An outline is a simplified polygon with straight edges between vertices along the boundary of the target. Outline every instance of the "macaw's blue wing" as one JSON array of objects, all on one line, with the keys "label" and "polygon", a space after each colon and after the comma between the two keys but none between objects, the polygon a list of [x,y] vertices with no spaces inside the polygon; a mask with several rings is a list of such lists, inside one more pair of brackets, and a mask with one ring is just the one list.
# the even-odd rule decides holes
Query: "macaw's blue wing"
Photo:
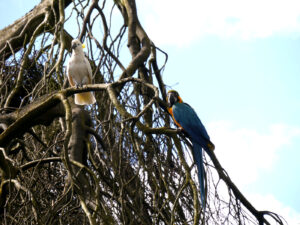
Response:
[{"label": "macaw's blue wing", "polygon": [[201,201],[203,207],[204,209],[206,205],[205,198],[205,190],[204,179],[205,181],[204,172],[203,160],[202,151],[202,147],[197,143],[193,142],[193,152],[194,160],[197,166],[198,172],[198,177],[200,189]]},{"label": "macaw's blue wing", "polygon": [[190,137],[192,141],[197,143],[209,153],[210,153],[210,149],[208,145],[211,143],[210,138],[206,130],[193,108],[188,105],[189,104],[183,103],[177,103],[173,105],[173,112],[174,118],[182,127],[188,134]]},{"label": "macaw's blue wing", "polygon": [[198,170],[198,175],[202,205],[205,209],[205,199],[204,176],[203,153],[202,148],[205,149],[208,154],[210,154],[214,147],[210,140],[209,136],[206,130],[196,113],[188,104],[184,103],[175,103],[172,108],[174,118],[188,134],[191,141],[193,145],[193,150],[192,148],[194,160]]}]

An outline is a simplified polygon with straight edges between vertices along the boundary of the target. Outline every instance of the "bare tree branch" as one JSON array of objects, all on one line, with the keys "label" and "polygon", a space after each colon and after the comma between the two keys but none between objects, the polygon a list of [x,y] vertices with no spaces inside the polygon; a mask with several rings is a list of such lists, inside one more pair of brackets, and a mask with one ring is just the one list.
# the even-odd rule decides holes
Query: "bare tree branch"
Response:
[{"label": "bare tree branch", "polygon": [[[207,209],[201,208],[198,182],[190,152],[191,144],[187,136],[179,129],[174,128],[165,100],[166,94],[166,86],[162,78],[162,73],[168,57],[167,53],[155,46],[139,21],[137,8],[134,0],[99,1],[44,0],[31,11],[11,25],[0,31],[0,181],[0,220],[7,224],[193,224],[284,224],[284,219],[275,213],[266,210],[260,211],[243,195],[224,169],[214,153],[204,159],[206,175]],[[69,57],[71,40],[77,37],[85,42],[88,48],[86,55],[91,64],[94,83],[79,88],[69,87],[64,68]],[[96,103],[92,105],[80,106],[73,104],[73,94],[90,91],[95,93]],[[165,60],[159,62],[159,54],[163,54]],[[115,19],[118,13],[124,20]]]}]

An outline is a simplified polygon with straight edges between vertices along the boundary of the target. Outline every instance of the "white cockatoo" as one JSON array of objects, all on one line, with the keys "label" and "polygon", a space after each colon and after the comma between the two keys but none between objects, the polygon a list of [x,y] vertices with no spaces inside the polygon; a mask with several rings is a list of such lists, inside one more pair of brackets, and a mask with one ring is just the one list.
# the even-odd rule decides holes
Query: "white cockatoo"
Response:
[{"label": "white cockatoo", "polygon": [[[68,61],[67,68],[67,73],[69,82],[71,86],[81,87],[86,84],[91,84],[92,82],[92,70],[89,62],[87,58],[86,58],[83,50],[84,46],[78,39],[74,39],[72,42],[72,54],[70,60]],[[75,94],[75,104],[79,105],[83,105],[92,104],[96,102],[93,92],[82,92],[84,93],[79,93]]]}]

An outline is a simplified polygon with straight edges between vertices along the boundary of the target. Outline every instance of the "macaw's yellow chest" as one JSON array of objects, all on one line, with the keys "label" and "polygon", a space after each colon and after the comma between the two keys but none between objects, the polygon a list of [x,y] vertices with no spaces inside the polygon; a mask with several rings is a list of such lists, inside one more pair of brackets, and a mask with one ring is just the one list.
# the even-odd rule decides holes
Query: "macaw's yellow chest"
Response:
[{"label": "macaw's yellow chest", "polygon": [[171,106],[169,109],[168,107],[168,112],[169,112],[173,119],[173,120],[177,126],[183,129],[183,127],[178,123],[174,117],[173,110]]}]

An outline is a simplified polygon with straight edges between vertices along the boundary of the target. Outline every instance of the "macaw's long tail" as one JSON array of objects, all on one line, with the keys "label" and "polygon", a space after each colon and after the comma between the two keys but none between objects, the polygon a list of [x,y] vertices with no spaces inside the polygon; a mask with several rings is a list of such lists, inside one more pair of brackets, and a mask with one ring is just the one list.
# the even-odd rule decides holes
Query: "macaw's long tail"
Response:
[{"label": "macaw's long tail", "polygon": [[194,160],[197,166],[198,171],[198,175],[200,190],[201,197],[202,207],[205,208],[206,202],[205,203],[205,198],[204,177],[204,169],[202,151],[202,147],[198,144],[194,142],[193,143],[193,152]]}]

